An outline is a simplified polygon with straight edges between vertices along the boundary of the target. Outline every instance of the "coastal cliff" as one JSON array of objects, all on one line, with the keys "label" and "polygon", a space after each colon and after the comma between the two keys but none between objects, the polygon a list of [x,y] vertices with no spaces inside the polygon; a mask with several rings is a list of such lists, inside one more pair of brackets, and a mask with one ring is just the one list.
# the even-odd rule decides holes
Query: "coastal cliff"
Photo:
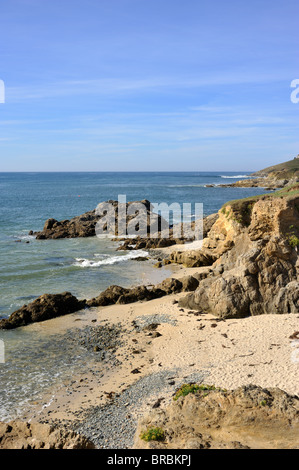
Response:
[{"label": "coastal cliff", "polygon": [[[181,306],[212,313],[222,318],[239,317],[269,313],[299,313],[299,285],[298,281],[299,265],[298,251],[299,241],[299,184],[285,188],[276,194],[229,202],[223,206],[219,213],[219,217],[213,226],[207,237],[203,242],[202,250],[192,253],[193,258],[198,259],[198,265],[204,260],[210,259],[214,261],[208,276],[202,280],[197,290],[180,301]],[[190,253],[179,252],[173,252],[171,259],[175,262],[180,261],[188,265]]]}]

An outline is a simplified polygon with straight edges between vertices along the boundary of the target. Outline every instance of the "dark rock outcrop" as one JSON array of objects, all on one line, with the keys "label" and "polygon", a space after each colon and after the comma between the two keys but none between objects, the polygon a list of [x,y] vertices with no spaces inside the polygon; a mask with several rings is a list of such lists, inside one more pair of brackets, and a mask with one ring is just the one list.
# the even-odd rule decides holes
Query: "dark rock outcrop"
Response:
[{"label": "dark rock outcrop", "polygon": [[109,287],[98,296],[87,301],[86,304],[89,307],[104,306],[116,304],[123,304],[132,303],[140,301],[147,301],[165,296],[170,294],[184,291],[188,292],[194,290],[198,285],[198,280],[191,276],[187,276],[181,279],[167,278],[159,284],[151,287],[141,286],[130,288],[125,288],[114,285]]},{"label": "dark rock outcrop", "polygon": [[68,291],[60,294],[44,294],[39,297],[28,305],[25,305],[10,315],[8,319],[4,319],[0,320],[0,329],[11,329],[26,325],[34,322],[38,322],[46,320],[78,311],[84,308],[86,304],[85,300],[80,301]]},{"label": "dark rock outcrop", "polygon": [[166,295],[167,295],[179,292],[182,290],[182,286],[183,286],[182,282],[180,280],[172,278],[168,278],[164,280],[157,286],[157,287],[164,291]]},{"label": "dark rock outcrop", "polygon": [[194,276],[186,276],[180,280],[173,278],[168,278],[158,285],[147,287],[142,285],[130,288],[126,288],[115,285],[110,286],[98,296],[89,300],[79,300],[69,292],[58,294],[44,294],[29,304],[22,307],[10,315],[9,318],[0,320],[0,329],[13,329],[18,327],[25,326],[31,323],[43,321],[60,316],[76,312],[84,308],[113,305],[114,304],[125,304],[155,299],[172,293],[183,292],[189,292],[195,290],[199,282]]},{"label": "dark rock outcrop", "polygon": [[[187,224],[180,224],[176,226],[160,232],[156,238],[152,236],[147,238],[138,237],[129,239],[124,239],[122,245],[117,248],[117,250],[138,250],[142,249],[147,250],[172,246],[178,244],[183,244],[194,240],[195,220],[188,227]],[[202,229],[203,227],[202,238],[205,238],[218,218],[218,213],[215,213],[203,218],[203,222]],[[181,235],[176,238],[175,234]]]},{"label": "dark rock outcrop", "polygon": [[147,300],[154,298],[154,296],[152,292],[144,286],[140,286],[132,288],[125,288],[115,285],[109,287],[98,296],[94,298],[87,301],[87,306],[91,307],[112,305],[118,303],[123,304],[140,301]]},{"label": "dark rock outcrop", "polygon": [[[96,224],[107,215],[107,205],[113,206],[115,213],[115,218],[111,219],[108,218],[105,228],[108,234],[117,236],[119,225],[119,209],[126,211],[126,230],[131,222],[135,219],[136,215],[133,209],[135,204],[142,205],[146,214],[147,233],[150,233],[151,227],[157,227],[159,231],[165,229],[169,226],[162,217],[152,212],[152,206],[150,201],[146,200],[123,203],[123,209],[121,203],[119,206],[118,201],[111,200],[98,204],[96,209],[70,219],[59,221],[55,219],[51,218],[45,222],[43,230],[39,232],[30,231],[30,235],[35,235],[36,239],[55,239],[66,238],[91,237],[96,235]],[[136,219],[136,226],[138,224]],[[115,228],[113,224],[115,222]]]},{"label": "dark rock outcrop", "polygon": [[185,239],[176,239],[172,238],[171,233],[169,238],[161,238],[157,237],[153,238],[146,238],[138,237],[131,239],[126,239],[122,245],[117,248],[117,251],[128,250],[148,250],[158,248],[163,248],[177,244],[184,243]]}]

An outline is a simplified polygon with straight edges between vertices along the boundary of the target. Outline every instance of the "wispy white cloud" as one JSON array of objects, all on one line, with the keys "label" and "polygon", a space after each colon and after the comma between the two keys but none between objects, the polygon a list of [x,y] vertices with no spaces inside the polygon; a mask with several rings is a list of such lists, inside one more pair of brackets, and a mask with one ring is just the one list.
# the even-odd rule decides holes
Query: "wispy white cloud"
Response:
[{"label": "wispy white cloud", "polygon": [[[230,70],[228,74],[222,71],[217,71],[213,74],[194,78],[192,77],[164,76],[141,78],[124,78],[120,79],[114,77],[97,79],[67,80],[47,82],[42,83],[16,86],[10,86],[8,82],[6,89],[7,101],[12,101],[33,100],[67,96],[86,95],[94,94],[99,95],[109,95],[148,92],[155,92],[179,89],[192,89],[217,86],[226,86],[255,83],[265,84],[285,80],[289,80],[285,73],[278,74],[268,73],[252,73],[236,70]],[[221,107],[217,110],[221,113]]]}]

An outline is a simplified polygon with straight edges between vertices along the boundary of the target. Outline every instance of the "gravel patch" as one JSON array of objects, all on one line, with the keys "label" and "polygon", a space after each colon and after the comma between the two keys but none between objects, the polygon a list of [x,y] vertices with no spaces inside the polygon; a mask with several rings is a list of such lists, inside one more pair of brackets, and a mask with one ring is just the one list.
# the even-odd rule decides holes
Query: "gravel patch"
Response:
[{"label": "gravel patch", "polygon": [[114,367],[121,364],[121,362],[115,358],[115,354],[118,348],[124,344],[124,339],[123,339],[125,331],[122,327],[120,323],[112,325],[108,325],[88,326],[82,329],[71,330],[65,334],[65,338],[70,342],[77,344],[86,351],[93,354],[94,362],[103,361]]},{"label": "gravel patch", "polygon": [[81,420],[71,424],[73,430],[91,439],[97,448],[112,449],[127,449],[132,448],[138,420],[139,417],[152,408],[157,399],[165,396],[165,402],[170,401],[172,396],[179,387],[184,383],[193,382],[202,383],[208,372],[194,373],[188,376],[182,377],[182,372],[178,369],[173,369],[151,374],[140,379],[132,385],[119,396],[117,396],[106,405],[93,407],[81,413]]},{"label": "gravel patch", "polygon": [[145,315],[137,317],[136,317],[132,323],[137,331],[140,331],[148,326],[152,324],[156,324],[167,323],[176,326],[177,322],[177,320],[173,317],[166,314],[154,314],[150,315]]}]

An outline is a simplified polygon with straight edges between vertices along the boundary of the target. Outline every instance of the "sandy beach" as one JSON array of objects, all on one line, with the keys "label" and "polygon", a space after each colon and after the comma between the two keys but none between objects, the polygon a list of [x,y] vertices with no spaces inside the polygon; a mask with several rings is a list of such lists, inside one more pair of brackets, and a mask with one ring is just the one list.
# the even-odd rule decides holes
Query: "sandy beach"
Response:
[{"label": "sandy beach", "polygon": [[[241,385],[253,384],[268,388],[277,387],[292,395],[299,395],[298,369],[299,365],[299,340],[289,338],[298,329],[299,315],[290,314],[250,316],[246,318],[221,320],[210,314],[200,314],[194,311],[180,308],[176,302],[186,293],[180,293],[145,302],[94,308],[26,327],[34,330],[44,328],[50,333],[59,332],[91,326],[122,326],[122,345],[116,349],[115,355],[120,365],[106,370],[100,363],[96,363],[81,376],[75,377],[58,390],[53,390],[39,402],[35,403],[30,413],[23,416],[27,421],[52,422],[68,425],[83,422],[88,426],[88,416],[93,416],[93,410],[112,406],[127,393],[138,389],[143,380],[151,380],[152,385],[142,392],[137,401],[122,403],[122,407],[129,411],[129,422],[132,428],[130,439],[123,444],[129,446],[132,441],[138,417],[149,412],[158,400],[161,408],[168,404],[177,388],[187,382],[203,383],[231,390]],[[172,266],[173,276],[179,278],[195,272],[200,268],[186,268]],[[103,447],[118,448],[117,434],[104,442],[97,443]],[[114,410],[114,415],[110,424],[116,427],[121,416]]]}]

